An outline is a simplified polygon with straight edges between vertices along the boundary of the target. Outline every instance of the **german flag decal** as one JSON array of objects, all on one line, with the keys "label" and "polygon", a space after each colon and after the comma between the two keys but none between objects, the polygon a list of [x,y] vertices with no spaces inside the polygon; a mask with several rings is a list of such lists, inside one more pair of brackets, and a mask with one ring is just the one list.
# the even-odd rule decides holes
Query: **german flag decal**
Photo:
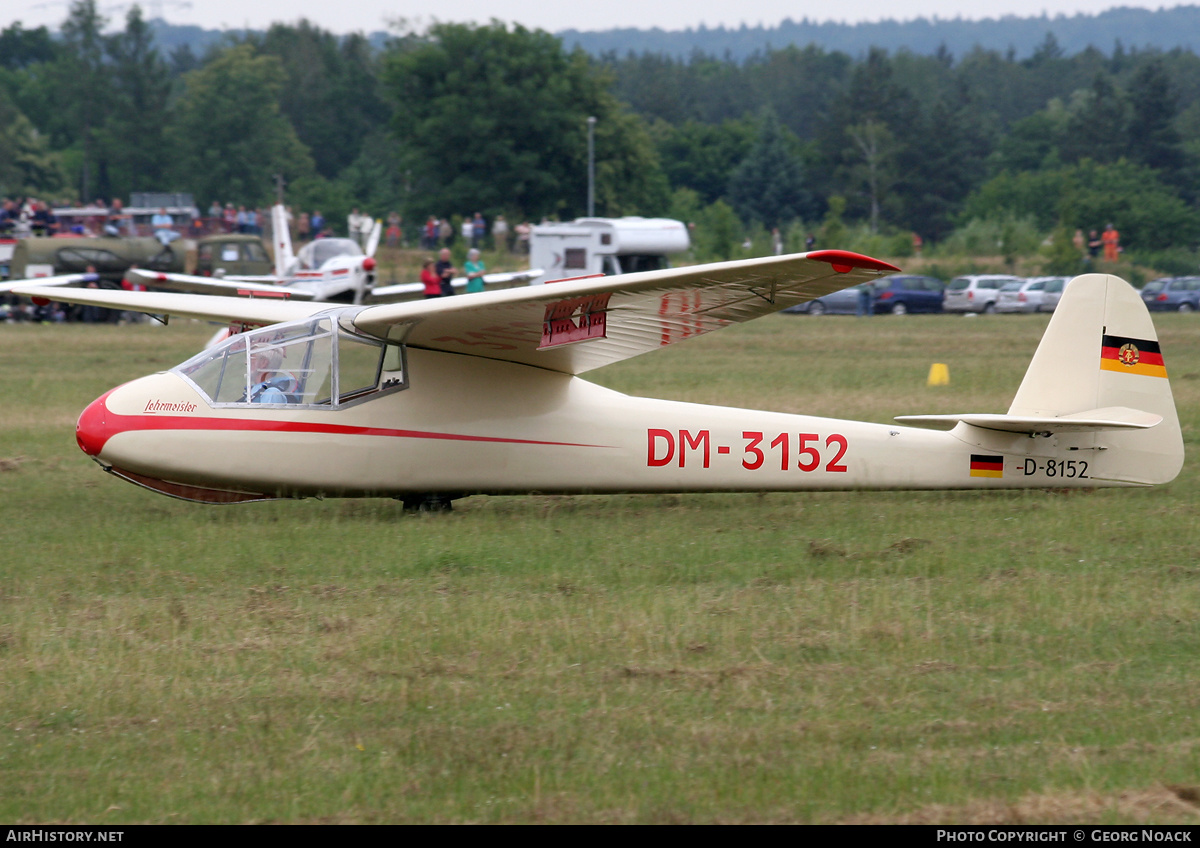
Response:
[{"label": "german flag decal", "polygon": [[1003,478],[1003,456],[975,455],[970,456],[970,477],[980,477]]},{"label": "german flag decal", "polygon": [[1115,336],[1103,335],[1100,368],[1102,370],[1166,378],[1167,374],[1158,342],[1154,341]]}]

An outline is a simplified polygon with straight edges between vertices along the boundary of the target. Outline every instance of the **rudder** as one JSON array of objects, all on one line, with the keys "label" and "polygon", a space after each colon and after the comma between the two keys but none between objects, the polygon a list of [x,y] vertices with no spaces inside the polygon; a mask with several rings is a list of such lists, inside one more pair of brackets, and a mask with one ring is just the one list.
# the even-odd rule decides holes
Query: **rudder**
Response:
[{"label": "rudder", "polygon": [[1067,286],[1009,410],[1009,416],[1059,417],[1089,410],[1123,408],[1163,416],[1160,424],[1142,431],[1107,432],[1096,436],[1098,449],[1105,450],[1106,478],[1128,482],[1159,483],[1173,479],[1182,466],[1184,451],[1178,418],[1158,340],[1149,312],[1135,290],[1128,283],[1112,275],[1090,274],[1076,277]]}]

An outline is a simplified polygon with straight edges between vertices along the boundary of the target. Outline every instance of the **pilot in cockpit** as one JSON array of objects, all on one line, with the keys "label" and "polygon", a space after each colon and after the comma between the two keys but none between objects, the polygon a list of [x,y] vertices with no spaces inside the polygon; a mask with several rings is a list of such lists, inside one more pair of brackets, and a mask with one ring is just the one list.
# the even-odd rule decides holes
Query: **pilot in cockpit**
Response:
[{"label": "pilot in cockpit", "polygon": [[251,380],[250,401],[255,403],[282,404],[293,402],[293,393],[297,390],[298,382],[294,375],[286,371],[281,370],[284,354],[281,348],[266,344],[259,344],[252,349],[250,360]]}]

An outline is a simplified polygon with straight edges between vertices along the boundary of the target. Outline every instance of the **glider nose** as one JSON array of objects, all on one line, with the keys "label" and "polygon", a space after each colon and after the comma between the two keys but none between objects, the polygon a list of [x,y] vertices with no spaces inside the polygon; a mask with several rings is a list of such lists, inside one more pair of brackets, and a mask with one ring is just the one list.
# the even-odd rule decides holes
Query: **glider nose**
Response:
[{"label": "glider nose", "polygon": [[77,443],[82,451],[89,456],[97,457],[101,451],[111,434],[107,423],[108,411],[106,405],[106,401],[111,391],[94,401],[85,409],[78,420],[76,430]]}]

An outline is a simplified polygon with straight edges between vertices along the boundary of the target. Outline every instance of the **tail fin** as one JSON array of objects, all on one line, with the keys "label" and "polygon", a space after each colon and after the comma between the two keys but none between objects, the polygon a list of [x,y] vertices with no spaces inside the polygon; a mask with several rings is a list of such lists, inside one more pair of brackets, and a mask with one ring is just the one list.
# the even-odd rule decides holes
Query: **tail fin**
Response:
[{"label": "tail fin", "polygon": [[281,278],[288,275],[294,259],[286,210],[284,206],[278,204],[272,207],[272,225],[274,241],[275,275]]},{"label": "tail fin", "polygon": [[1180,427],[1163,357],[1149,312],[1132,286],[1113,275],[1090,274],[1075,278],[1067,286],[1009,410],[1009,416],[1060,418],[1085,413],[1111,413],[1106,417],[1129,417],[1133,411],[1163,420],[1143,430],[1117,430],[1094,435],[1097,447],[1107,449],[1104,463],[1109,479],[1157,484],[1174,478],[1182,466],[1184,453]]},{"label": "tail fin", "polygon": [[975,414],[901,416],[895,420],[926,426],[954,426],[965,440],[1001,451],[1012,445],[1003,438],[1017,433],[1039,438],[1038,451],[1065,452],[1062,456],[1089,456],[1087,476],[1097,484],[1157,484],[1172,481],[1182,467],[1184,452],[1182,436],[1164,361],[1148,310],[1131,286],[1113,275],[1091,274],[1077,277],[1067,285],[1007,415]]},{"label": "tail fin", "polygon": [[374,223],[373,227],[364,246],[364,252],[369,258],[374,256],[379,244],[382,232],[382,221],[377,219]]}]

